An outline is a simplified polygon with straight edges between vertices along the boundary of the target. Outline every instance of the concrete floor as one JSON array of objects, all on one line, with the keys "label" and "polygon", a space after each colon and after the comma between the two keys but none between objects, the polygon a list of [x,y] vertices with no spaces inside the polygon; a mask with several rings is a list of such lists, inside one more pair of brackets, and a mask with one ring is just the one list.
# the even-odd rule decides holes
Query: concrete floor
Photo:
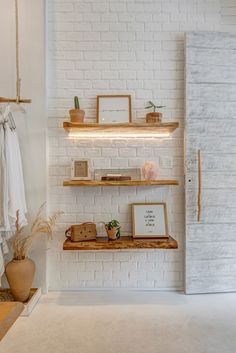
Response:
[{"label": "concrete floor", "polygon": [[29,318],[20,318],[0,343],[0,353],[132,353],[236,353],[236,294],[225,294],[186,296],[180,293],[162,292],[107,292],[52,292],[43,297]]}]

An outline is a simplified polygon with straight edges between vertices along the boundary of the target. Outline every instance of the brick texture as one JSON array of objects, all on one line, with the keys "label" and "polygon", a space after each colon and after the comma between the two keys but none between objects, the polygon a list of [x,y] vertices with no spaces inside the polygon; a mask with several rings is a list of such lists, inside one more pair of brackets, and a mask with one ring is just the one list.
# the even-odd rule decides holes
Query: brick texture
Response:
[{"label": "brick texture", "polygon": [[[107,1],[77,0],[48,0],[48,17],[48,140],[49,162],[48,196],[49,210],[51,212],[59,208],[65,211],[58,228],[58,235],[48,251],[49,275],[49,288],[55,289],[112,288],[122,287],[145,289],[181,289],[183,285],[184,194],[183,185],[183,133],[184,111],[184,32],[191,30],[220,30],[228,26],[233,30],[235,24],[232,18],[236,8],[234,1],[158,0]],[[66,254],[61,250],[63,237],[59,234],[73,223],[87,221],[105,221],[115,218],[120,220],[123,233],[131,233],[130,203],[147,201],[166,201],[168,208],[170,233],[179,241],[179,249],[175,251],[123,251],[98,253],[90,252],[75,254],[71,252]],[[125,93],[132,94],[133,120],[142,122],[145,116],[145,104],[151,99],[167,107],[163,109],[163,121],[180,121],[180,127],[171,139],[117,139],[111,140],[93,139],[69,140],[62,128],[62,123],[73,103],[73,96],[78,94],[88,122],[95,122],[96,108],[96,94],[108,94]],[[62,186],[63,179],[70,177],[70,160],[75,157],[91,159],[91,168],[130,167],[140,167],[149,159],[158,163],[160,177],[179,178],[180,187],[146,188],[66,188]],[[228,18],[232,23],[226,23]]]}]

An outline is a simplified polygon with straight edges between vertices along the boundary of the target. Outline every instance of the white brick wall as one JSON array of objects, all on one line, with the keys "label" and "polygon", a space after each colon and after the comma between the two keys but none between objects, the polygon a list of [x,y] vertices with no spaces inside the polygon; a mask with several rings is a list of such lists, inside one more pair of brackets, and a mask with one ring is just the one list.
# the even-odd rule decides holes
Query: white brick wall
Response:
[{"label": "white brick wall", "polygon": [[[165,201],[168,205],[170,232],[179,242],[179,249],[174,251],[157,251],[73,252],[65,252],[61,250],[63,237],[59,233],[48,251],[49,277],[49,288],[54,289],[107,288],[119,287],[153,289],[179,289],[183,287],[183,248],[184,226],[183,175],[183,129],[184,107],[184,57],[183,48],[184,32],[190,30],[220,30],[225,28],[228,13],[233,14],[236,8],[234,1],[186,0],[131,0],[115,1],[73,0],[48,0],[48,105],[49,177],[48,199],[50,211],[61,208],[66,212],[58,228],[63,231],[74,222],[109,220],[117,217],[121,222],[123,232],[131,232],[130,206],[131,202]],[[172,139],[122,140],[68,140],[66,132],[62,128],[62,121],[68,117],[68,111],[73,103],[73,95],[79,95],[83,110],[85,108],[87,121],[94,121],[96,110],[96,94],[121,93],[132,94],[133,120],[142,121],[146,113],[144,109],[147,100],[152,99],[167,107],[163,109],[164,121],[180,121],[180,127]],[[70,177],[70,160],[73,156],[91,159],[92,168],[127,167],[141,167],[146,160],[153,160],[158,164],[160,177],[179,178],[180,187],[148,188],[70,188],[62,186],[63,179]],[[230,29],[233,31],[235,22],[230,19]]]}]

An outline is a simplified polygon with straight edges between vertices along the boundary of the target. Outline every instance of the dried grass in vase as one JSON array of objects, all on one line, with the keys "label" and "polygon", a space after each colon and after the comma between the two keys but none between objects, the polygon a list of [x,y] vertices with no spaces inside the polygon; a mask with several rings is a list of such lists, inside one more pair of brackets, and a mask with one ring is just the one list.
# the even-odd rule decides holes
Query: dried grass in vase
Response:
[{"label": "dried grass in vase", "polygon": [[23,235],[22,232],[24,227],[20,227],[19,220],[19,211],[17,211],[16,216],[16,229],[15,234],[12,239],[12,244],[13,256],[14,260],[22,260],[26,258],[29,250],[33,241],[39,234],[43,234],[47,235],[49,239],[52,239],[53,230],[54,230],[56,223],[58,219],[63,213],[62,211],[58,211],[48,218],[43,217],[43,212],[46,204],[42,204],[32,224],[31,229],[31,234],[27,236]]}]

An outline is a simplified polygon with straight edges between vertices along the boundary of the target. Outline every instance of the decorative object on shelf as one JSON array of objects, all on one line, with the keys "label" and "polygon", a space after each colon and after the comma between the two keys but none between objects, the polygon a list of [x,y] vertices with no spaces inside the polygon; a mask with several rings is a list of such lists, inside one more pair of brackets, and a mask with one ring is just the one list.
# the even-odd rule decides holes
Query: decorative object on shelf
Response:
[{"label": "decorative object on shelf", "polygon": [[133,236],[135,238],[168,238],[169,236],[168,230],[167,209],[166,203],[133,203],[132,206],[132,214]]},{"label": "decorative object on shelf", "polygon": [[71,165],[71,180],[91,180],[90,164],[89,160],[85,159],[79,159],[81,160],[73,159],[72,158]]},{"label": "decorative object on shelf", "polygon": [[104,176],[100,179],[103,181],[126,181],[131,180],[131,177],[130,176],[114,175],[106,175],[108,176]]},{"label": "decorative object on shelf", "polygon": [[121,227],[119,221],[115,220],[113,220],[105,224],[106,231],[108,236],[109,240],[115,240],[119,238],[120,238],[120,231]]},{"label": "decorative object on shelf", "polygon": [[145,180],[156,180],[158,175],[157,169],[157,165],[153,162],[147,162],[143,165],[142,170],[142,178]]},{"label": "decorative object on shelf", "polygon": [[71,238],[69,239],[74,242],[83,241],[95,240],[96,238],[97,233],[96,224],[91,222],[84,222],[86,223],[72,225],[69,229],[66,230],[65,235],[67,238]]},{"label": "decorative object on shelf", "polygon": [[19,211],[17,211],[16,218],[16,230],[11,242],[12,246],[13,258],[6,266],[5,272],[10,288],[15,300],[19,301],[24,302],[28,299],[35,272],[35,264],[32,260],[27,257],[28,252],[33,241],[39,234],[46,234],[50,239],[52,236],[53,230],[58,219],[62,212],[56,212],[50,217],[48,219],[42,216],[45,204],[40,207],[35,219],[32,224],[31,229],[31,234],[27,236],[22,235],[23,227],[20,226],[19,221]]},{"label": "decorative object on shelf", "polygon": [[[31,103],[31,99],[29,99],[21,98],[21,85],[20,70],[20,66],[19,37],[19,27],[18,4],[18,0],[15,0],[15,26],[16,54],[15,61],[16,59],[16,98],[0,97],[0,103],[6,102],[4,103],[16,102],[17,104],[24,103]],[[7,54],[5,52],[6,56],[7,58]]]},{"label": "decorative object on shelf", "polygon": [[149,109],[152,108],[153,110],[153,112],[147,113],[146,116],[146,122],[149,123],[156,123],[161,122],[162,117],[162,113],[158,112],[156,112],[156,109],[164,108],[166,106],[161,106],[155,105],[151,100],[150,102],[149,100],[147,108],[146,106],[145,109]]},{"label": "decorative object on shelf", "polygon": [[123,168],[121,169],[95,169],[94,172],[94,178],[96,181],[107,180],[114,181],[137,180],[141,180],[141,169],[139,168]]},{"label": "decorative object on shelf", "polygon": [[131,109],[131,95],[101,95],[97,97],[97,123],[104,124],[112,124],[131,123],[132,119],[131,114],[132,116]]},{"label": "decorative object on shelf", "polygon": [[74,99],[74,109],[69,110],[70,118],[71,122],[74,123],[83,123],[84,121],[85,111],[80,109],[80,105],[79,100],[77,96],[75,96]]}]

